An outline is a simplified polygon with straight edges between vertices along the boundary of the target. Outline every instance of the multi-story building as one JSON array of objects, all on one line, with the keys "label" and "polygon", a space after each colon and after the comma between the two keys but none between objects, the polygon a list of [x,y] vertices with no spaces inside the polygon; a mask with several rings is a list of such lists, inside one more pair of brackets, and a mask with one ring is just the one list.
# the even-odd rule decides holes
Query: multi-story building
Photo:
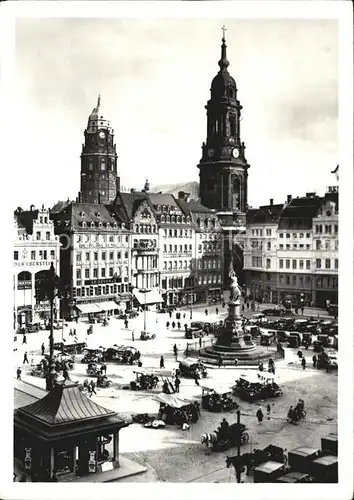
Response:
[{"label": "multi-story building", "polygon": [[101,204],[72,202],[61,211],[51,215],[55,222],[56,232],[62,242],[61,261],[60,265],[62,278],[69,287],[71,292],[69,302],[63,303],[64,313],[74,316],[78,313],[82,315],[106,311],[113,311],[124,306],[131,299],[130,288],[130,235],[123,223],[118,223],[114,216],[108,211],[105,205]]},{"label": "multi-story building", "polygon": [[[59,273],[59,264],[60,244],[59,239],[54,233],[54,226],[50,218],[49,210],[43,207],[37,211],[32,205],[31,210],[25,211],[19,208],[14,213],[14,247],[13,270],[13,286],[14,294],[13,298],[14,310],[14,329],[35,323],[42,319],[49,318],[50,312],[50,302],[36,300],[36,285],[48,272],[52,262],[56,273]],[[58,300],[54,302],[54,315],[57,320],[59,313]]]},{"label": "multi-story building", "polygon": [[277,301],[277,259],[278,237],[277,229],[280,215],[284,207],[284,204],[274,204],[272,198],[269,205],[262,206],[258,209],[250,209],[247,214],[247,226],[246,235],[244,243],[244,266],[246,285],[245,295],[254,299],[275,302]]},{"label": "multi-story building", "polygon": [[255,300],[278,303],[286,299],[298,304],[314,305],[324,307],[328,302],[337,303],[338,297],[338,187],[331,187],[323,198],[312,193],[307,193],[305,197],[293,198],[289,194],[286,205],[271,205],[249,210],[247,224],[247,248],[245,252],[246,287],[247,295]]},{"label": "multi-story building", "polygon": [[329,303],[338,304],[338,203],[338,186],[332,186],[327,189],[323,203],[313,220],[313,226],[312,230],[313,236],[314,269],[312,297],[313,302],[323,306]]}]

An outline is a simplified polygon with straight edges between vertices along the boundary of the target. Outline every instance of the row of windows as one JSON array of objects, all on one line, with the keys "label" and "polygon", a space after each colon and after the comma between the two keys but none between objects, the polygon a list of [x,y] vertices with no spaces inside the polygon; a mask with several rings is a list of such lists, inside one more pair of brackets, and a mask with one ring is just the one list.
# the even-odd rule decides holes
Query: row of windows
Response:
[{"label": "row of windows", "polygon": [[42,236],[44,233],[41,231],[36,231],[36,240],[39,241],[43,240],[50,241],[51,239],[51,233],[50,231],[46,231],[45,234],[45,239],[44,236]]},{"label": "row of windows", "polygon": [[192,236],[192,230],[185,230],[179,229],[181,230],[174,229],[173,231],[172,229],[166,230],[165,228],[164,233],[164,237],[185,237],[187,238]]},{"label": "row of windows", "polygon": [[[98,267],[93,269],[92,277],[95,278],[100,278],[113,277],[114,275],[114,268],[110,267],[107,271],[106,268],[101,268],[101,270],[100,271]],[[79,269],[76,270],[76,279],[82,279],[83,277],[86,279],[90,279],[91,277],[91,268],[87,268],[83,270]],[[127,275],[128,273],[128,267],[124,267],[119,269],[119,274],[122,274]]]},{"label": "row of windows", "polygon": [[39,219],[39,223],[44,224],[42,223],[47,224],[48,222],[48,217],[46,216],[42,217],[44,216],[40,216]]},{"label": "row of windows", "polygon": [[169,278],[168,280],[166,279],[162,279],[161,281],[161,285],[162,289],[167,290],[167,285],[169,289],[179,288],[183,288],[183,278]]},{"label": "row of windows", "polygon": [[282,249],[291,250],[302,250],[306,249],[307,250],[311,250],[311,245],[309,244],[303,245],[305,244],[293,244],[292,246],[289,244],[283,245],[285,244],[280,244],[279,247],[279,249],[284,250]]},{"label": "row of windows", "polygon": [[[258,240],[251,240],[251,248],[254,249],[258,249],[262,250],[263,246],[263,242]],[[271,242],[269,241],[267,242],[266,243],[266,248],[267,250],[271,250]]]},{"label": "row of windows", "polygon": [[190,245],[185,244],[183,247],[183,245],[179,245],[179,251],[177,245],[168,245],[170,246],[164,245],[163,249],[164,251],[164,253],[170,252],[168,253],[175,253],[179,252],[180,253],[185,252],[192,251],[192,247],[191,243]]},{"label": "row of windows", "polygon": [[290,233],[280,233],[279,236],[281,238],[283,238],[285,234],[285,235],[288,240],[291,236],[292,234],[292,238],[296,239],[297,237],[302,238],[306,237],[307,238],[311,238],[311,233],[306,233],[306,236],[305,233],[301,232],[302,233],[294,233],[290,234]]},{"label": "row of windows", "polygon": [[[46,250],[39,250],[37,255],[37,251],[33,250],[32,250],[30,254],[31,261],[32,260],[46,260],[48,259],[48,255],[50,255],[50,259],[54,259],[55,257],[55,251],[53,250],[48,251]],[[19,251],[14,251],[14,260],[17,261],[19,260]],[[23,255],[24,260],[27,257]]]},{"label": "row of windows", "polygon": [[161,215],[160,219],[161,223],[185,223],[190,223],[191,221],[189,216],[185,217],[170,215],[172,216],[166,215]]},{"label": "row of windows", "polygon": [[328,234],[333,234],[331,233],[337,234],[338,232],[338,226],[337,224],[333,225],[332,224],[318,225],[316,223],[315,228],[316,235],[317,234],[323,234],[321,233]]},{"label": "row of windows", "polygon": [[170,262],[164,261],[163,268],[163,270],[182,269],[190,269],[191,267],[191,260],[187,260],[183,261],[182,260],[178,261],[168,261]]},{"label": "row of windows", "polygon": [[141,225],[136,224],[135,227],[135,231],[136,233],[147,234],[155,233],[157,232],[157,228],[156,225]]},{"label": "row of windows", "polygon": [[[285,268],[288,269],[292,268],[294,270],[298,268],[300,269],[304,269],[304,264],[306,267],[306,269],[311,269],[311,260],[307,260],[305,261],[301,259],[299,260],[292,259],[292,264],[290,259],[286,259],[285,262]],[[338,259],[324,259],[324,267],[327,269],[331,269],[331,261],[333,260],[334,262],[334,269],[338,269]],[[322,260],[323,259],[316,259],[316,268],[319,269],[321,268]],[[284,268],[284,259],[280,259],[279,262],[279,268],[282,269]]]},{"label": "row of windows", "polygon": [[[98,262],[99,258],[99,254],[102,261],[103,260],[107,260],[107,256],[110,261],[114,260],[115,251],[111,251],[109,252],[103,251],[99,252],[78,252],[76,254],[76,259],[77,263],[82,261],[82,257],[84,257],[85,261],[88,262],[91,260],[92,253],[93,253],[93,260]],[[122,255],[124,255],[124,259],[128,259],[128,251],[123,252],[121,251],[117,251],[116,254],[117,259],[120,260],[122,259]]]},{"label": "row of windows", "polygon": [[[263,236],[263,229],[252,229],[252,236]],[[266,229],[265,231],[265,235],[268,236],[272,236],[272,230],[270,229]]]},{"label": "row of windows", "polygon": [[321,240],[316,240],[316,250],[320,250],[323,249],[328,250],[332,249],[332,247],[332,246],[335,248],[333,248],[334,250],[338,250],[338,240],[336,239],[334,240],[334,244],[333,246],[332,244],[332,240],[325,240],[324,242],[324,246],[322,245],[323,241]]},{"label": "row of windows", "polygon": [[262,257],[257,257],[259,256],[255,257],[253,255],[252,260],[252,267],[262,267]]},{"label": "row of windows", "polygon": [[[282,275],[279,275],[279,285],[289,285],[301,287],[305,286],[310,287],[311,285],[311,276]],[[338,279],[335,275],[330,277],[316,277],[315,284],[316,288],[331,288],[338,289]]]},{"label": "row of windows", "polygon": [[[108,170],[108,165],[106,166],[105,158],[101,160],[100,169],[101,171],[105,171]],[[89,171],[93,171],[94,170],[94,166],[93,163],[89,163],[88,165],[88,169]],[[114,169],[114,160],[112,159],[111,161],[110,170],[113,171]]]},{"label": "row of windows", "polygon": [[221,283],[222,281],[221,275],[216,275],[206,274],[208,275],[200,276],[199,276],[197,281],[199,285],[201,285]]},{"label": "row of windows", "polygon": [[78,297],[107,295],[111,295],[119,293],[127,293],[129,290],[129,285],[124,284],[120,285],[109,285],[84,287],[73,289],[73,295]]}]

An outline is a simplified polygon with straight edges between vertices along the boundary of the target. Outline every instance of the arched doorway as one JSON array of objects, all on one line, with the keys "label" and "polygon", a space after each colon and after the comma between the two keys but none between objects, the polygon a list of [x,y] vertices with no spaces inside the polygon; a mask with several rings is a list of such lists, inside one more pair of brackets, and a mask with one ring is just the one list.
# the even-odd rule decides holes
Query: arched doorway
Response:
[{"label": "arched doorway", "polygon": [[16,305],[17,303],[17,322],[20,328],[26,327],[32,320],[32,299],[33,295],[32,284],[32,276],[31,272],[27,271],[21,271],[17,276]]}]

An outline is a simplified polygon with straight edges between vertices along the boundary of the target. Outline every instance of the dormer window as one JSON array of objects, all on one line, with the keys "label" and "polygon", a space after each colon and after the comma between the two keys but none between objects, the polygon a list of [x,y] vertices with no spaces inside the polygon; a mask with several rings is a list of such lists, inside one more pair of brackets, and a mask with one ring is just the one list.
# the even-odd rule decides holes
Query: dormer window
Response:
[{"label": "dormer window", "polygon": [[93,228],[95,227],[95,223],[93,222],[92,221],[90,225],[92,229]]},{"label": "dormer window", "polygon": [[110,228],[110,224],[108,221],[106,224],[107,229],[108,228]]},{"label": "dormer window", "polygon": [[166,222],[170,222],[170,218],[167,214],[166,218]]},{"label": "dormer window", "polygon": [[117,224],[115,221],[113,224],[114,229],[115,228],[117,228]]},{"label": "dormer window", "polygon": [[125,225],[123,222],[121,225],[121,229],[125,229]]},{"label": "dormer window", "polygon": [[83,217],[85,217],[85,213],[82,211],[81,213],[80,211],[80,216]]},{"label": "dormer window", "polygon": [[190,217],[188,215],[187,219],[187,223],[190,223]]},{"label": "dormer window", "polygon": [[82,227],[85,228],[86,227],[86,223],[84,220],[82,223]]},{"label": "dormer window", "polygon": [[161,223],[164,223],[165,221],[165,217],[163,214],[161,217]]},{"label": "dormer window", "polygon": [[158,205],[157,207],[157,211],[160,212],[161,210],[161,205]]},{"label": "dormer window", "polygon": [[173,216],[171,216],[171,222],[174,223],[175,223],[175,217]]},{"label": "dormer window", "polygon": [[99,217],[101,216],[100,212],[96,212],[95,216],[96,214],[96,217],[100,218]]}]

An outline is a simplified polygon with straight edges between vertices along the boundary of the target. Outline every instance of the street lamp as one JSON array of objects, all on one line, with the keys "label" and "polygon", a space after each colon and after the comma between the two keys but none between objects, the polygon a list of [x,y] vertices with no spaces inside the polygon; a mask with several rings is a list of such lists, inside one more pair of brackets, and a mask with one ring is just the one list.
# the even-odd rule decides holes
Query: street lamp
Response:
[{"label": "street lamp", "polygon": [[54,311],[54,302],[56,297],[61,298],[64,296],[64,288],[61,283],[58,275],[56,273],[52,262],[47,275],[38,282],[36,288],[36,294],[35,294],[37,302],[44,301],[49,301],[50,305],[50,324],[49,347],[49,369],[46,375],[46,390],[49,391],[55,386],[56,373],[54,359],[54,337],[53,333]]},{"label": "street lamp", "polygon": [[142,330],[146,331],[146,294],[152,290],[150,289],[140,289],[139,291],[144,294],[144,329]]}]

